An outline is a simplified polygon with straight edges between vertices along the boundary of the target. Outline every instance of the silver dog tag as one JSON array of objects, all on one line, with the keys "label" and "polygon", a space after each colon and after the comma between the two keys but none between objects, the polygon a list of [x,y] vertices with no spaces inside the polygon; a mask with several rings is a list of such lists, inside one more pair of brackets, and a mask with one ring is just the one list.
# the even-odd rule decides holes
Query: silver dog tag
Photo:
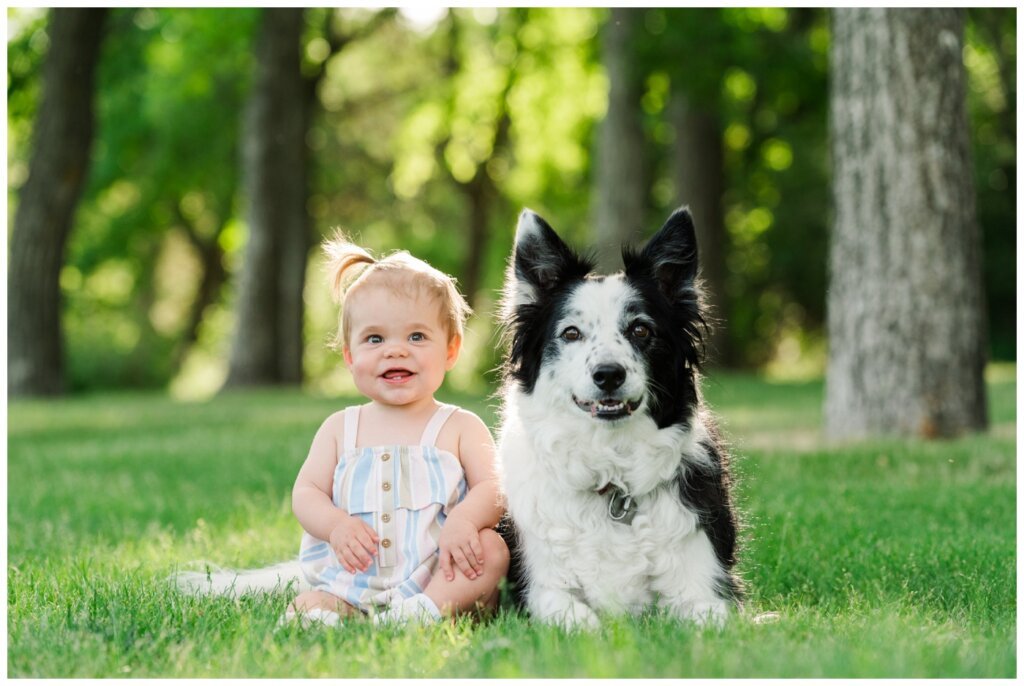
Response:
[{"label": "silver dog tag", "polygon": [[636,514],[637,506],[633,498],[616,487],[612,489],[611,496],[609,500],[608,511],[610,517],[615,521],[630,525]]}]

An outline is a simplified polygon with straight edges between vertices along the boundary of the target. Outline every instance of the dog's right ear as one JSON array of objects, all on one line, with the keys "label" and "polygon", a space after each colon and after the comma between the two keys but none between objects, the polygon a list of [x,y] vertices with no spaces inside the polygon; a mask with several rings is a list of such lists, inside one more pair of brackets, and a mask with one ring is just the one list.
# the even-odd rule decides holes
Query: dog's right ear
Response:
[{"label": "dog's right ear", "polygon": [[594,269],[594,264],[576,254],[567,244],[563,242],[547,222],[529,209],[524,209],[520,215],[517,226],[513,253],[506,279],[506,297],[512,307],[536,302],[542,294],[569,280],[581,279]]}]

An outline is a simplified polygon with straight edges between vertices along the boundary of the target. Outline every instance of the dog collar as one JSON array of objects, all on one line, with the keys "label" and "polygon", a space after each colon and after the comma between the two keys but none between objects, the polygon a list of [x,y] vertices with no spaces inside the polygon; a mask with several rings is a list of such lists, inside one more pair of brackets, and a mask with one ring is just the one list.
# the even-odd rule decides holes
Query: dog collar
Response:
[{"label": "dog collar", "polygon": [[636,514],[637,506],[633,497],[617,486],[609,483],[597,490],[597,494],[602,496],[610,492],[611,494],[608,504],[608,513],[611,519],[614,521],[630,525]]}]

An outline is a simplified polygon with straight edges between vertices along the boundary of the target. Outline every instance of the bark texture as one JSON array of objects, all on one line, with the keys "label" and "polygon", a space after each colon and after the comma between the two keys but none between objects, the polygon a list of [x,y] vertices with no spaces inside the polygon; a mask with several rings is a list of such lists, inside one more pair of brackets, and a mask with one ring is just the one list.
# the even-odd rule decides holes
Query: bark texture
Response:
[{"label": "bark texture", "polygon": [[833,438],[853,438],[884,434],[937,437],[984,429],[988,423],[982,370],[986,360],[986,327],[981,279],[980,248],[965,97],[965,72],[962,59],[964,14],[957,9],[836,9],[833,15],[830,120],[834,174],[834,226],[830,254],[830,287],[828,297],[829,354],[825,404],[826,432]]},{"label": "bark texture", "polygon": [[243,174],[249,230],[236,307],[237,320],[229,361],[228,387],[300,383],[302,378],[302,334],[303,308],[302,293],[309,242],[309,224],[307,210],[306,150],[307,106],[306,90],[300,69],[301,33],[304,25],[302,9],[266,8],[264,12],[256,48],[256,75],[245,115],[243,150]]},{"label": "bark texture", "polygon": [[60,8],[51,10],[49,28],[50,46],[43,72],[43,90],[36,121],[28,177],[20,191],[10,246],[8,293],[8,389],[10,396],[59,394],[65,388],[59,276],[64,260],[64,250],[88,169],[94,126],[93,96],[96,71],[107,9]]},{"label": "bark texture", "polygon": [[611,8],[603,39],[603,59],[609,80],[608,110],[600,129],[597,163],[597,189],[594,210],[594,243],[599,267],[606,273],[622,269],[621,246],[623,242],[638,243],[646,227],[646,202],[648,183],[645,155],[645,141],[641,118],[642,85],[636,64],[635,35],[642,18],[641,9]]},{"label": "bark texture", "polygon": [[732,358],[728,342],[726,319],[728,311],[725,282],[726,269],[725,260],[727,235],[725,231],[722,201],[724,190],[724,160],[722,144],[722,131],[717,117],[712,113],[693,106],[683,94],[675,93],[670,101],[669,116],[674,126],[675,134],[670,164],[671,172],[676,188],[676,206],[689,205],[696,229],[701,278],[709,328],[706,344],[708,364],[727,365]]}]

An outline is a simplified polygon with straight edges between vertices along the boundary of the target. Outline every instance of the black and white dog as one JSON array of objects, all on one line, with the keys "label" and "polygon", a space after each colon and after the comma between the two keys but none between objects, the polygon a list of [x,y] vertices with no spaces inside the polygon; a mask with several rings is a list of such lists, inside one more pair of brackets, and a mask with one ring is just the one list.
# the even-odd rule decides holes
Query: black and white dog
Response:
[{"label": "black and white dog", "polygon": [[623,249],[625,272],[603,277],[593,274],[594,265],[570,249],[541,217],[526,209],[520,216],[506,282],[503,316],[510,338],[498,446],[499,460],[514,534],[513,581],[532,617],[566,626],[595,626],[600,613],[635,613],[655,605],[684,620],[721,622],[740,599],[740,583],[735,576],[736,520],[731,504],[728,459],[710,415],[702,407],[697,368],[701,359],[703,320],[696,281],[698,266],[694,225],[687,209],[677,210],[640,252]]}]

